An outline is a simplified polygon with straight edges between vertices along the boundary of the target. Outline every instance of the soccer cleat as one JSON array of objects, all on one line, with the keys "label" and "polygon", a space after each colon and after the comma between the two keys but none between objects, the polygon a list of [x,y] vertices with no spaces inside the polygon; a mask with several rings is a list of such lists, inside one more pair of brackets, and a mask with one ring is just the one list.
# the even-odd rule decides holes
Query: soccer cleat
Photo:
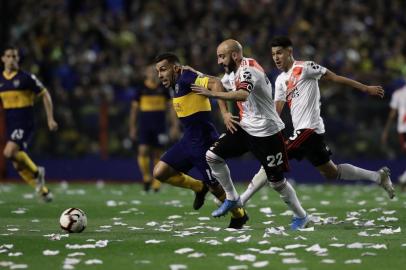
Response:
[{"label": "soccer cleat", "polygon": [[238,199],[234,201],[226,199],[225,200],[219,208],[212,212],[212,216],[214,217],[218,217],[226,215],[229,211],[233,209],[238,207],[242,207],[242,203],[239,197]]},{"label": "soccer cleat", "polygon": [[52,202],[53,200],[53,195],[50,191],[50,190],[47,189],[47,192],[42,192],[40,195],[43,201],[46,202]]},{"label": "soccer cleat", "polygon": [[195,198],[193,204],[193,208],[194,210],[198,210],[204,205],[205,197],[209,190],[207,186],[204,184],[203,183],[203,187],[201,191],[197,192],[195,192]]},{"label": "soccer cleat", "polygon": [[149,192],[151,188],[151,183],[149,182],[144,182],[144,190],[145,192]]},{"label": "soccer cleat", "polygon": [[302,218],[297,217],[293,217],[292,220],[291,226],[291,230],[296,231],[300,229],[306,228],[309,224],[311,220],[309,216],[309,215],[306,214],[306,216]]},{"label": "soccer cleat", "polygon": [[232,217],[229,224],[228,228],[238,229],[242,229],[244,224],[249,220],[249,216],[247,214],[245,210],[244,211],[244,216],[243,216],[239,218],[234,218]]},{"label": "soccer cleat", "polygon": [[390,178],[390,170],[388,167],[384,167],[377,171],[380,175],[380,181],[379,185],[386,191],[390,199],[393,199],[395,196],[395,191],[392,182]]},{"label": "soccer cleat", "polygon": [[42,193],[45,186],[45,168],[39,166],[37,176],[35,180],[36,180],[36,192],[38,193]]}]

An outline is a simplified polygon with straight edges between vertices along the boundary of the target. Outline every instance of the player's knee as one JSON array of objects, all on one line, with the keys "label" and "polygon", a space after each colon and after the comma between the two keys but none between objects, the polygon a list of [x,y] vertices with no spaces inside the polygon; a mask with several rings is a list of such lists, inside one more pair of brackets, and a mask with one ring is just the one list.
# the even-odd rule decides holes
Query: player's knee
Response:
[{"label": "player's knee", "polygon": [[165,177],[165,168],[159,163],[155,165],[153,171],[153,177],[158,180],[162,182],[165,182],[166,178]]},{"label": "player's knee", "polygon": [[15,153],[16,152],[12,150],[14,149],[5,148],[3,152],[4,157],[7,159],[12,159],[14,157]]},{"label": "player's knee", "polygon": [[217,155],[213,152],[209,150],[206,153],[206,160],[209,165],[213,165],[223,163],[225,162],[224,159]]}]

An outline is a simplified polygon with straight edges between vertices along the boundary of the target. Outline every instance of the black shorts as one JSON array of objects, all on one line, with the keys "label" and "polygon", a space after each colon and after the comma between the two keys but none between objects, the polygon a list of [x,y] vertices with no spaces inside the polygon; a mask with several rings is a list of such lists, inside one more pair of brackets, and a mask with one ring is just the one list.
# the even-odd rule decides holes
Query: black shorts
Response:
[{"label": "black shorts", "polygon": [[330,161],[331,152],[329,148],[324,141],[324,135],[315,133],[313,129],[303,129],[295,131],[294,135],[289,138],[286,143],[288,155],[289,159],[294,159],[301,160],[304,158],[308,159],[312,165],[316,167],[324,164]]},{"label": "black shorts", "polygon": [[240,127],[238,127],[237,131],[233,133],[228,131],[217,140],[210,148],[212,152],[224,159],[226,159],[240,156],[247,152],[251,152],[260,162],[263,167],[264,167],[269,181],[276,182],[284,179],[283,173],[289,170],[289,165],[283,135],[279,132],[271,136],[263,137],[257,137],[250,135]]}]

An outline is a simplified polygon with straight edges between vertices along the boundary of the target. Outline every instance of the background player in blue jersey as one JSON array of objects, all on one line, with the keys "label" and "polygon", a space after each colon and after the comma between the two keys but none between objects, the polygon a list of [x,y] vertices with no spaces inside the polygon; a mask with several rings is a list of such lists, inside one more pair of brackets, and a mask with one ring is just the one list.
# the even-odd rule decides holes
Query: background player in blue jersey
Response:
[{"label": "background player in blue jersey", "polygon": [[[213,176],[205,158],[205,154],[209,147],[218,139],[218,134],[211,120],[211,105],[208,98],[194,93],[191,89],[192,84],[199,85],[217,91],[222,88],[221,81],[215,78],[206,76],[200,76],[195,72],[188,70],[183,70],[177,55],[166,53],[158,56],[155,61],[159,79],[166,88],[173,88],[174,92],[173,101],[173,106],[183,128],[183,137],[165,153],[155,167],[153,173],[155,178],[163,182],[176,186],[186,188],[193,190],[196,194],[195,200],[193,205],[194,209],[198,209],[203,205],[205,196],[209,188],[213,195],[222,201],[225,199],[225,192]],[[232,212],[232,218],[229,227],[234,228],[241,228],[248,221],[248,216],[242,208],[235,208]],[[186,174],[192,167],[196,167],[203,177],[203,182],[195,179]]]},{"label": "background player in blue jersey", "polygon": [[179,128],[178,121],[172,107],[169,103],[171,98],[168,90],[161,86],[157,77],[153,66],[148,66],[145,71],[145,79],[142,87],[136,89],[134,97],[131,106],[129,125],[130,138],[138,144],[138,152],[137,159],[140,170],[142,174],[144,185],[144,190],[149,191],[151,187],[154,191],[158,191],[160,187],[160,182],[156,179],[152,179],[151,160],[154,166],[159,160],[164,151],[164,147],[168,140],[167,131],[167,115],[170,115],[170,137],[175,140],[179,135]]},{"label": "background player in blue jersey", "polygon": [[56,131],[58,127],[53,115],[53,105],[50,95],[47,90],[43,85],[34,75],[19,69],[19,54],[18,49],[12,46],[8,46],[3,49],[1,58],[4,68],[0,76],[0,98],[5,111],[6,119],[7,141],[3,153],[6,158],[12,161],[13,165],[22,178],[30,185],[34,187],[43,200],[48,202],[52,200],[52,195],[45,185],[45,169],[36,165],[30,158],[25,151],[33,133],[34,125],[34,111],[33,109],[34,101],[37,96],[41,97],[43,102],[46,113],[48,126],[51,131]]}]

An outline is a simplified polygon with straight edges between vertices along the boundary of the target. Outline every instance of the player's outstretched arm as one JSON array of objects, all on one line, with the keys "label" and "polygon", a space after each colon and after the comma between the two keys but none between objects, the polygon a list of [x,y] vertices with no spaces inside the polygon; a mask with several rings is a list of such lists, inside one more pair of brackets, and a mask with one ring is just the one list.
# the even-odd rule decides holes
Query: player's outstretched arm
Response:
[{"label": "player's outstretched arm", "polygon": [[[249,95],[249,92],[245,90],[241,89],[240,89],[236,91],[226,92],[220,91],[216,91],[212,89],[209,90],[209,89],[193,84],[191,88],[195,93],[208,97],[210,97],[223,100],[242,101],[246,101]],[[219,82],[221,87],[222,87],[220,80]]]},{"label": "player's outstretched arm", "polygon": [[[227,104],[224,100],[218,99],[218,103],[220,110],[222,114],[223,120],[226,127],[231,133],[233,133],[238,130],[237,129],[236,125],[240,124],[238,123],[239,117],[237,116],[233,116],[228,110]],[[213,77],[209,77],[208,85],[208,89],[209,89],[216,92],[226,92],[222,84],[220,79]]]},{"label": "player's outstretched arm", "polygon": [[53,105],[51,97],[48,91],[44,91],[44,93],[42,96],[44,106],[47,118],[47,120],[48,126],[50,131],[55,131],[58,129],[58,125],[54,118],[53,111]]},{"label": "player's outstretched arm", "polygon": [[338,83],[350,86],[364,92],[368,93],[369,95],[378,96],[383,99],[385,91],[382,87],[383,86],[370,86],[363,84],[359,82],[343,76],[338,75],[333,72],[329,70],[328,69],[324,75],[323,75],[322,79],[329,80]]}]

